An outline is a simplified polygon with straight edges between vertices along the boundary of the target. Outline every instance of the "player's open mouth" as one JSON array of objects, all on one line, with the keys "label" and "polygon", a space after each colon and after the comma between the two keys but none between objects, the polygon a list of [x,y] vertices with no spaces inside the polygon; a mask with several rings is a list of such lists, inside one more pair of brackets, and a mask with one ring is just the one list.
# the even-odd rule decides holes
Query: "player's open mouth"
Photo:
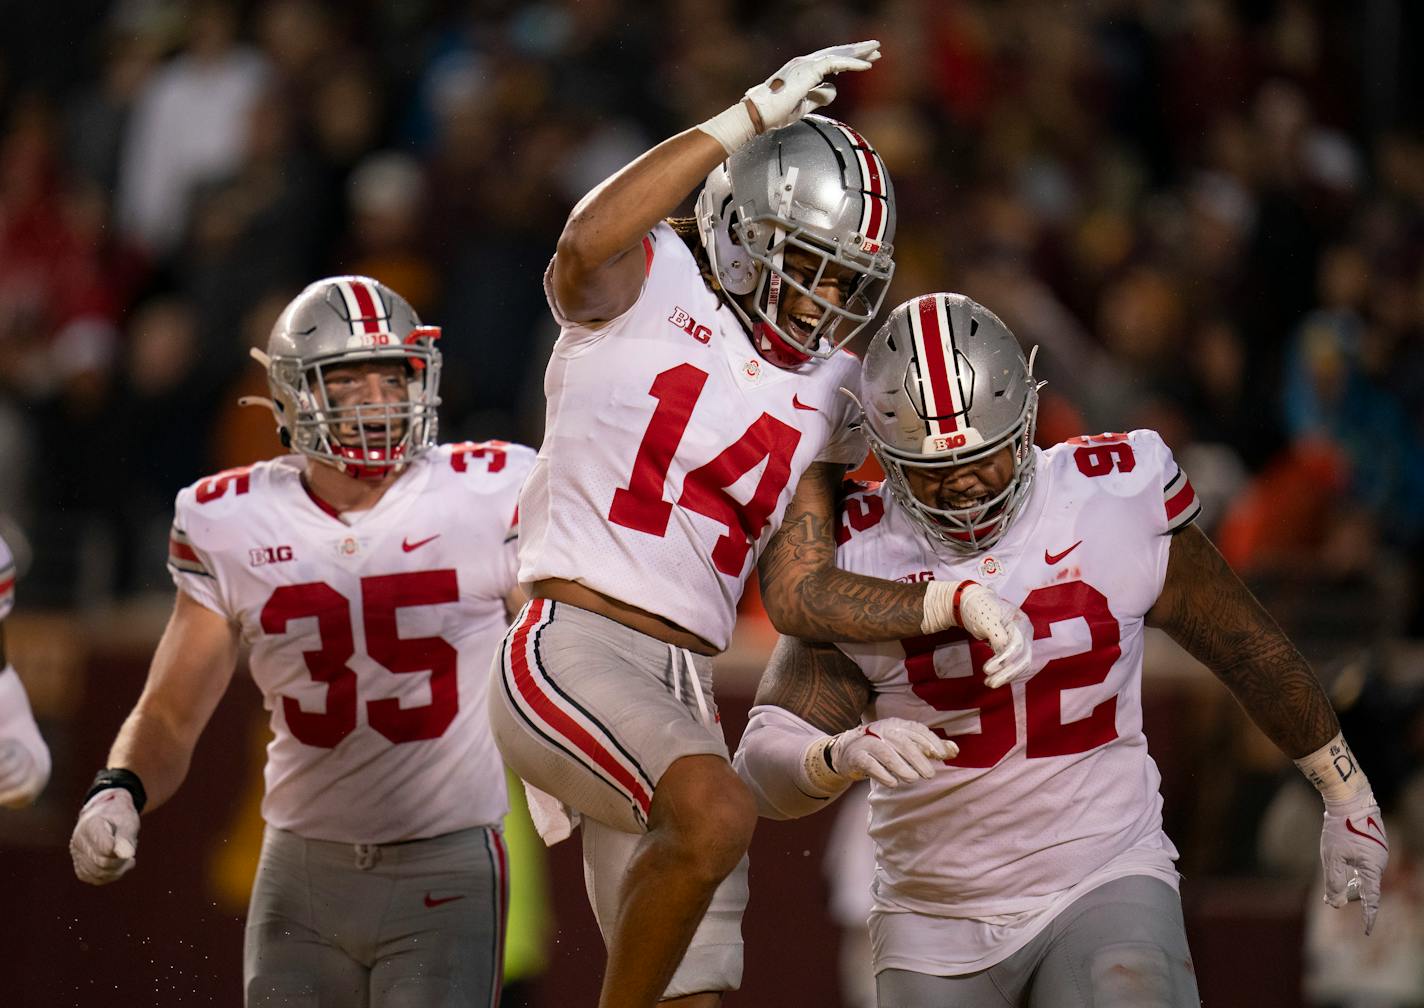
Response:
[{"label": "player's open mouth", "polygon": [[803,344],[809,344],[812,339],[812,334],[820,320],[819,316],[800,313],[794,314],[788,313],[785,323],[790,334]]}]

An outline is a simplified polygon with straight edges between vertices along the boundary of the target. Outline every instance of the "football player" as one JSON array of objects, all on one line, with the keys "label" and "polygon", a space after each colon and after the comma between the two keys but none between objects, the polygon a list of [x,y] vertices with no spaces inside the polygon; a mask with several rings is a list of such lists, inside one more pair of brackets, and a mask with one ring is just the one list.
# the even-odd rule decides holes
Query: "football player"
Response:
[{"label": "football player", "polygon": [[[1033,673],[1008,689],[987,688],[985,646],[957,631],[911,636],[895,643],[820,645],[783,637],[777,645],[735,760],[765,816],[789,819],[822,808],[856,778],[871,777],[871,830],[878,861],[870,923],[880,1005],[913,1008],[948,1006],[1195,1005],[1199,1003],[1182,921],[1174,847],[1162,829],[1159,777],[1142,732],[1141,687],[1144,627],[1158,626],[1215,673],[1269,737],[1321,791],[1325,807],[1321,848],[1328,900],[1337,908],[1358,892],[1366,934],[1373,928],[1389,848],[1378,805],[1309,666],[1193,522],[1200,510],[1190,483],[1160,436],[1150,430],[1077,438],[1043,451],[1033,446],[1038,384],[1013,335],[995,315],[964,296],[933,293],[898,306],[870,344],[860,385],[861,422],[887,478],[846,498],[836,560],[850,571],[885,577],[984,582],[1025,611],[1034,627]],[[904,741],[932,732],[949,750],[943,761]]]},{"label": "football player", "polygon": [[499,442],[436,445],[440,330],[422,325],[405,299],[372,278],[349,276],[318,280],[290,303],[275,325],[265,354],[253,352],[266,366],[279,435],[296,453],[201,480],[178,494],[168,560],[178,596],[143,690],[84,803],[70,844],[76,874],[93,885],[112,882],[134,867],[141,814],[169,800],[184,779],[195,743],[233,675],[240,644],[250,646],[249,668],[271,714],[263,812],[267,827],[246,926],[244,976],[246,1003],[492,1006],[500,991],[506,874],[500,824],[507,807],[503,770],[489,731],[486,704],[492,654],[516,606],[516,494],[534,458],[531,449]]},{"label": "football player", "polygon": [[[531,803],[547,841],[568,835],[560,804],[582,814],[588,891],[609,952],[600,1005],[645,1008],[661,1000],[713,1005],[741,976],[740,915],[746,899],[745,853],[757,815],[751,795],[732,770],[712,696],[712,657],[727,646],[745,583],[762,552],[763,598],[778,627],[808,636],[833,626],[884,638],[962,625],[992,642],[991,675],[1004,682],[1027,667],[1023,617],[981,586],[891,584],[835,571],[830,529],[843,466],[865,456],[847,401],[837,391],[860,367],[843,346],[876,312],[892,272],[895,207],[889,175],[874,148],[853,127],[810,113],[833,98],[833,74],[867,69],[878,56],[878,42],[862,42],[795,58],[727,111],[654,147],[589,193],[570,214],[544,283],[560,332],[546,373],[546,437],[523,495],[520,578],[533,596],[504,641],[491,715],[500,749],[518,775],[556,801],[546,817],[537,793]],[[700,182],[694,220],[665,221]]]},{"label": "football player", "polygon": [[49,780],[52,758],[34,719],[23,683],[6,657],[3,621],[13,609],[16,566],[12,551],[4,539],[0,539],[0,807],[21,808],[33,803]]}]

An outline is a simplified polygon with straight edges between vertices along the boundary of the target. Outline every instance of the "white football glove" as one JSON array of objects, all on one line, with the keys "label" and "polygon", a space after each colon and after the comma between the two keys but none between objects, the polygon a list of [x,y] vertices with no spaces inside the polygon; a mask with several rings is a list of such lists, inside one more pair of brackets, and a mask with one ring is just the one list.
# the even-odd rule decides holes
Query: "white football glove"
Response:
[{"label": "white football glove", "polygon": [[921,632],[929,634],[960,626],[973,636],[990,644],[995,655],[984,664],[985,684],[993,689],[1026,677],[1031,672],[1033,630],[1030,622],[1022,610],[999,597],[992,589],[971,581],[930,581],[927,586]]},{"label": "white football glove", "polygon": [[33,718],[23,686],[15,672],[7,667],[0,670],[0,806],[19,808],[32,803],[48,781],[51,769],[50,753]]},{"label": "white football glove", "polygon": [[958,746],[953,742],[939,737],[922,723],[899,718],[885,718],[814,742],[806,748],[804,765],[811,784],[823,792],[836,793],[854,780],[870,778],[887,787],[932,778],[946,760],[958,755]]},{"label": "white football glove", "polygon": [[98,792],[82,808],[70,842],[70,850],[76,875],[80,880],[95,885],[102,885],[115,881],[134,866],[140,819],[129,790],[113,787]]},{"label": "white football glove", "polygon": [[796,123],[807,114],[830,103],[836,96],[836,86],[825,78],[846,71],[862,71],[868,69],[880,56],[878,40],[829,47],[810,54],[793,58],[765,82],[748,90],[744,95],[756,106],[765,132]]},{"label": "white football glove", "polygon": [[878,41],[870,41],[834,46],[792,59],[765,82],[748,90],[743,97],[754,105],[761,119],[761,131],[757,130],[743,100],[697,127],[717,139],[729,155],[747,143],[759,132],[767,132],[793,124],[809,113],[830,103],[836,97],[836,87],[825,78],[846,71],[864,71],[880,56]]},{"label": "white football glove", "polygon": [[1371,792],[1366,791],[1346,801],[1338,802],[1326,801],[1320,848],[1325,884],[1325,899],[1332,907],[1341,908],[1350,900],[1358,899],[1361,903],[1365,935],[1371,934],[1379,908],[1381,879],[1388,861],[1388,843],[1380,810]]}]

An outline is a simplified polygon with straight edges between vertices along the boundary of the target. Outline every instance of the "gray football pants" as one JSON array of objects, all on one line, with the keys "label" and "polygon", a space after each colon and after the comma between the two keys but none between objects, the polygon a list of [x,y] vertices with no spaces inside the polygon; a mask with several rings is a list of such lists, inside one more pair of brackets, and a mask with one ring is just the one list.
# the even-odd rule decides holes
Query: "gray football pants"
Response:
[{"label": "gray football pants", "polygon": [[1129,876],[1097,887],[1068,906],[1024,948],[989,969],[960,976],[940,977],[896,969],[883,970],[877,975],[878,1008],[1197,1008],[1200,1002],[1177,893],[1161,880],[1145,876]]},{"label": "gray football pants", "polygon": [[486,1008],[496,1003],[502,983],[503,940],[507,900],[506,860],[503,840],[496,828],[472,828],[434,838],[381,845],[359,845],[311,840],[268,826],[252,894],[243,945],[246,1008]]}]

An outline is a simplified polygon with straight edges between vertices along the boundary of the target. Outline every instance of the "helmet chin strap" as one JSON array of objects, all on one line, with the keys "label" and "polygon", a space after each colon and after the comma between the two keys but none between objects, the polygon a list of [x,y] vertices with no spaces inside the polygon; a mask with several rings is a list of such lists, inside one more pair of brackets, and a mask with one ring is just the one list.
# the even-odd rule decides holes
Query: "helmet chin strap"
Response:
[{"label": "helmet chin strap", "polygon": [[341,456],[340,471],[349,477],[361,481],[378,482],[404,465],[405,445],[401,444],[393,446],[388,455],[384,449],[373,449],[362,452],[363,449],[337,444],[335,454]]},{"label": "helmet chin strap", "polygon": [[[777,327],[764,321],[758,321],[753,327],[753,342],[758,353],[776,366],[784,368],[795,368],[809,360],[809,356],[789,341]],[[774,320],[778,315],[783,283],[780,271],[784,260],[784,251],[779,249],[772,256],[773,269],[769,271],[764,311],[766,316]],[[784,233],[778,227],[774,240],[779,244]]]},{"label": "helmet chin strap", "polygon": [[763,314],[771,323],[760,321],[753,326],[753,342],[758,353],[776,366],[789,369],[798,367],[810,360],[810,355],[790,341],[774,323],[778,317],[783,291],[782,269],[784,262],[786,233],[778,221],[789,219],[799,168],[794,166],[787,170],[777,209],[778,222],[772,237],[770,262],[771,268],[768,273]]}]

